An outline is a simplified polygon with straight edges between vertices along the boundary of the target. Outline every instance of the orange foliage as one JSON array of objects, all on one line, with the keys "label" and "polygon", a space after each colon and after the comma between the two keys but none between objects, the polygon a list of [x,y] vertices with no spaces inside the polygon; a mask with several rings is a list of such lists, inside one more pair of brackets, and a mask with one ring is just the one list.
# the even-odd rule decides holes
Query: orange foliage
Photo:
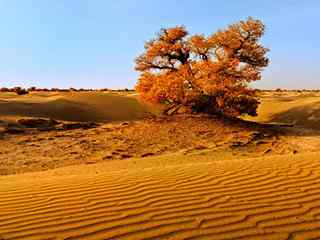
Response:
[{"label": "orange foliage", "polygon": [[143,100],[153,102],[166,102],[187,105],[198,111],[218,112],[235,116],[245,113],[255,116],[258,102],[253,91],[247,87],[249,82],[260,80],[262,69],[268,65],[268,60],[265,55],[269,51],[258,42],[264,32],[265,27],[262,22],[251,17],[244,21],[230,25],[224,30],[220,30],[210,36],[198,35],[189,36],[185,28],[181,26],[166,29],[162,29],[158,36],[145,44],[145,52],[136,59],[136,70],[141,72],[136,88]]}]

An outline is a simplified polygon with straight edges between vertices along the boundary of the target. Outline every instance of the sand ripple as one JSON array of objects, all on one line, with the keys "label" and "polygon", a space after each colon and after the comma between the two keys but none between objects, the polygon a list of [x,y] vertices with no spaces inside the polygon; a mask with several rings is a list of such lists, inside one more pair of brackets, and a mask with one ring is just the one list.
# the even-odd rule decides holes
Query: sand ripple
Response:
[{"label": "sand ripple", "polygon": [[320,239],[320,164],[317,153],[312,154],[296,155],[206,163],[182,164],[147,169],[139,168],[129,170],[107,172],[94,175],[83,175],[61,176],[32,179],[32,174],[1,179],[0,185],[0,239],[78,239],[133,239],[278,239]]}]

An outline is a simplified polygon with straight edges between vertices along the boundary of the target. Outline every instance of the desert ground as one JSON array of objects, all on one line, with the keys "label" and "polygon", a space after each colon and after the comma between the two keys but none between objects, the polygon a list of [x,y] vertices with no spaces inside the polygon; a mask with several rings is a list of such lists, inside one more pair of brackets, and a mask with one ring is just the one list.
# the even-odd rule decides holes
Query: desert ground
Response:
[{"label": "desert ground", "polygon": [[260,96],[261,105],[258,110],[258,116],[239,119],[227,119],[216,116],[181,113],[171,116],[160,116],[161,107],[142,104],[135,93],[83,92],[34,92],[20,96],[13,93],[0,93],[0,240],[23,239],[31,240],[112,239],[265,239],[269,240],[320,239],[320,93],[303,91],[261,91]]}]

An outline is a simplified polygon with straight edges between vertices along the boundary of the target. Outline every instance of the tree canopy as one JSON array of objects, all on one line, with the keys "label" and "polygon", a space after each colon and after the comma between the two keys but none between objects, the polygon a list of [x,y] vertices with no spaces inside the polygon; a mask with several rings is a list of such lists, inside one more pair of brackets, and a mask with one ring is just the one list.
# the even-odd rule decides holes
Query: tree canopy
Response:
[{"label": "tree canopy", "polygon": [[188,106],[197,111],[225,114],[235,116],[243,114],[256,115],[256,110],[259,103],[255,95],[255,91],[248,87],[249,82],[260,80],[263,68],[267,66],[269,61],[266,55],[268,49],[262,46],[259,41],[265,30],[264,24],[260,21],[250,17],[246,20],[228,26],[225,30],[220,30],[208,36],[198,34],[190,36],[184,26],[162,29],[156,38],[152,39],[145,44],[145,52],[136,59],[136,70],[141,72],[136,88],[143,100],[151,102],[163,102]]}]

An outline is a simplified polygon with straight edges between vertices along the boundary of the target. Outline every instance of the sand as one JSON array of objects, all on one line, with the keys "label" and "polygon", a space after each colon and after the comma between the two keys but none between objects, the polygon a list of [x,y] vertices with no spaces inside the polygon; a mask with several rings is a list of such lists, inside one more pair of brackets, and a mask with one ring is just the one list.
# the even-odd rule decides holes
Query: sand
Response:
[{"label": "sand", "polygon": [[1,180],[0,203],[0,235],[4,239],[203,239],[315,239],[320,238],[320,198],[319,194],[320,182],[319,174],[320,164],[317,160],[319,153],[299,155],[291,155],[276,157],[196,163],[180,164],[159,165],[154,160],[154,166],[145,168],[143,162],[128,170],[104,171],[101,166],[94,166],[87,174],[81,166],[57,176],[57,171],[10,176]]},{"label": "sand", "polygon": [[18,118],[26,117],[49,118],[57,120],[87,122],[91,121],[96,122],[127,121],[142,118],[146,112],[146,106],[138,101],[136,97],[124,96],[119,94],[106,92],[69,92],[65,93],[61,92],[33,92],[26,95],[18,96],[14,93],[0,93],[0,112],[1,120],[8,119],[14,120]]},{"label": "sand", "polygon": [[294,92],[279,92],[281,93],[273,92],[269,93],[263,93],[261,97],[261,104],[258,109],[258,117],[250,117],[246,119],[248,119],[260,122],[267,122],[282,123],[293,124],[297,127],[302,127],[312,129],[320,130],[320,93],[316,92],[304,92],[300,93]]},{"label": "sand", "polygon": [[[295,127],[279,127],[281,134],[258,139],[244,138],[246,131],[250,137],[257,129],[235,127],[229,132],[222,128],[217,132],[218,136],[230,136],[217,144],[217,135],[201,138],[205,147],[195,145],[191,148],[178,144],[182,139],[170,135],[176,147],[175,151],[166,150],[157,155],[142,157],[137,154],[127,159],[106,161],[90,164],[77,164],[49,170],[0,176],[0,239],[142,239],[308,239],[320,239],[320,168],[319,155],[320,135],[316,126],[306,121],[295,122]],[[297,118],[302,119],[311,115],[317,120],[317,111],[310,111],[306,106],[311,106],[315,109],[320,96],[286,94],[281,96],[267,92],[262,98],[261,115],[253,121],[264,122],[291,123],[288,118],[274,120],[274,116],[291,116],[298,108]],[[138,122],[120,125],[122,136],[132,136],[128,132],[145,127],[150,130],[152,125],[157,130],[156,122]],[[149,149],[159,146],[174,147],[157,141]],[[164,121],[160,126],[170,126],[177,123]],[[212,131],[210,127],[199,130],[202,134]],[[200,138],[195,135],[189,139],[192,143]],[[36,133],[34,137],[38,138],[48,133]],[[103,125],[98,129],[105,138]],[[245,144],[233,141],[241,137]],[[200,126],[194,120],[195,130]],[[12,136],[6,140],[14,141]],[[304,115],[299,113],[305,108]],[[167,128],[172,132],[176,128]],[[67,134],[76,134],[76,130]],[[10,146],[17,146],[12,141]],[[165,130],[158,128],[160,133]],[[98,131],[94,129],[86,131]]]}]

